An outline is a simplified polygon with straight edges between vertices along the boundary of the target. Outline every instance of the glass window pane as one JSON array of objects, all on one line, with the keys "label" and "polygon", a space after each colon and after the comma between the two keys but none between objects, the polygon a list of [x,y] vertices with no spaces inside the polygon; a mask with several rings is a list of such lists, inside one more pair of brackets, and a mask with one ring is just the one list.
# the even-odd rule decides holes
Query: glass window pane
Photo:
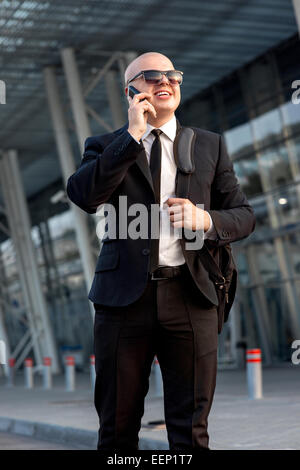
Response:
[{"label": "glass window pane", "polygon": [[231,129],[224,132],[224,136],[225,138],[228,151],[232,159],[234,160],[240,156],[247,153],[253,152],[253,141],[250,124],[246,123]]},{"label": "glass window pane", "polygon": [[234,163],[234,168],[240,184],[242,189],[248,197],[258,194],[262,192],[262,186],[260,177],[259,172],[257,158],[253,155],[248,158],[244,158],[235,162]]},{"label": "glass window pane", "polygon": [[282,126],[281,117],[278,109],[276,108],[262,115],[255,118],[251,121],[252,127],[253,125],[254,137],[259,147],[272,144],[280,138],[282,138]]},{"label": "glass window pane", "polygon": [[292,180],[292,176],[291,171],[287,150],[285,143],[283,143],[275,147],[271,147],[261,151],[259,155],[259,163],[264,189],[266,191],[286,183]]}]

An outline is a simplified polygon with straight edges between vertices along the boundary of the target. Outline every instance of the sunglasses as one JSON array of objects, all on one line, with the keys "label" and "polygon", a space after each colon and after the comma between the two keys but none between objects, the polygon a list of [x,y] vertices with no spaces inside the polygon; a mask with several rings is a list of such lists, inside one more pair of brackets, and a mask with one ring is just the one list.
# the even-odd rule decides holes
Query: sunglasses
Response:
[{"label": "sunglasses", "polygon": [[143,76],[143,77],[147,84],[158,85],[162,82],[163,78],[163,75],[165,75],[171,85],[175,86],[176,85],[181,85],[183,81],[183,73],[182,71],[174,70],[165,71],[151,70],[146,70],[140,72],[131,79],[127,81],[127,85],[128,84],[141,76]]}]

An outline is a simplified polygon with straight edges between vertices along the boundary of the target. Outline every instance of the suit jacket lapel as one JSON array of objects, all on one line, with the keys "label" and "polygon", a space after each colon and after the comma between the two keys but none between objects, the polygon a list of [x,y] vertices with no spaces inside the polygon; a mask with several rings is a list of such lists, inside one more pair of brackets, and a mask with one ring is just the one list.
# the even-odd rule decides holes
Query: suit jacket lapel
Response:
[{"label": "suit jacket lapel", "polygon": [[[154,194],[154,190],[153,185],[151,173],[146,154],[143,144],[141,142],[142,148],[143,146],[142,151],[139,155],[135,163],[136,163],[139,168],[144,176],[148,182]],[[122,132],[128,129],[129,122],[128,124],[128,121],[122,129],[121,127],[121,132]]]},{"label": "suit jacket lapel", "polygon": [[[154,191],[151,173],[146,154],[144,147],[143,146],[143,151],[139,155],[135,163],[136,163],[139,168],[148,182],[154,194]],[[175,193],[177,197],[187,197],[183,194],[185,194],[187,190],[188,179],[187,175],[183,174],[177,169],[176,181],[175,186]],[[176,118],[176,125],[177,127],[176,132],[176,136],[182,127],[179,122]],[[127,130],[128,126],[128,122],[122,129]]]},{"label": "suit jacket lapel", "polygon": [[[144,147],[145,146],[143,146],[143,150],[139,155],[136,161],[136,163],[147,180],[151,187],[154,194],[153,182],[152,181],[152,177],[151,173],[146,154]],[[141,142],[141,145],[143,145],[143,144]]]}]

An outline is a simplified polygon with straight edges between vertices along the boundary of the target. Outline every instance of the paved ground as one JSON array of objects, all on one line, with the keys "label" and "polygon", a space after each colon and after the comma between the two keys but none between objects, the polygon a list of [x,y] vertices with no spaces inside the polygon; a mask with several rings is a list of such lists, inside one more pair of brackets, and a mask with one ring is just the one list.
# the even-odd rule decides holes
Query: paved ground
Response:
[{"label": "paved ground", "polygon": [[[300,366],[285,364],[277,367],[263,368],[264,398],[260,400],[248,400],[247,393],[246,372],[239,370],[224,370],[218,372],[217,384],[215,397],[209,420],[210,444],[211,449],[300,449]],[[54,390],[46,391],[41,388],[41,377],[35,377],[35,389],[26,390],[23,385],[23,373],[17,377],[17,386],[11,389],[6,387],[4,377],[0,377],[0,431],[12,431],[16,433],[50,441],[56,440],[67,447],[81,445],[94,449],[97,437],[98,420],[93,403],[93,393],[90,387],[88,374],[77,374],[77,387],[75,392],[65,392],[63,377],[54,377]],[[168,449],[165,425],[149,426],[149,422],[164,419],[162,397],[155,397],[154,380],[152,375],[150,390],[145,403],[145,410],[140,435],[142,447],[154,449],[163,448]]]},{"label": "paved ground", "polygon": [[46,441],[42,440],[38,440],[30,437],[8,433],[0,432],[0,449],[3,450],[76,450],[79,448],[72,446],[66,446],[55,443],[50,443]]}]

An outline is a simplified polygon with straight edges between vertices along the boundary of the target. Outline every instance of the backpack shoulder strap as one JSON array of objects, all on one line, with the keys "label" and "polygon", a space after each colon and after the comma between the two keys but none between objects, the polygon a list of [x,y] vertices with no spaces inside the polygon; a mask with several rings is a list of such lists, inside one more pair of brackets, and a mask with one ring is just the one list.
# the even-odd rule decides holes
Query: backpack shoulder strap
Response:
[{"label": "backpack shoulder strap", "polygon": [[184,198],[188,198],[190,182],[190,178],[191,174],[195,172],[194,153],[194,145],[196,136],[195,132],[192,128],[184,127],[179,127],[177,124],[177,131],[173,146],[174,157],[177,168],[176,181],[176,193],[178,197]]}]

